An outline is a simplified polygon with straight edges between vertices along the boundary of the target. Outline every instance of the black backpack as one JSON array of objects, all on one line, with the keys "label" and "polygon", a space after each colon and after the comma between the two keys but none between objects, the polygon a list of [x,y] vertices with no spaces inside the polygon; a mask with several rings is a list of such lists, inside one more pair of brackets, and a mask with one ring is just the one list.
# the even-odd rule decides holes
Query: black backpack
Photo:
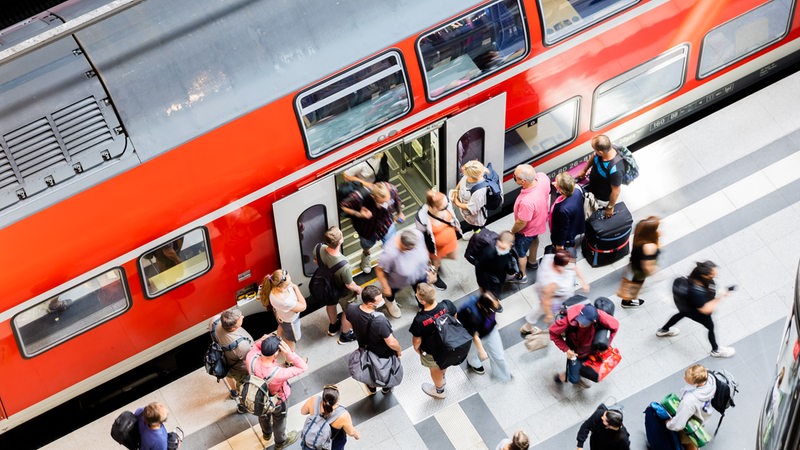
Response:
[{"label": "black backpack", "polygon": [[466,260],[472,265],[476,265],[478,259],[483,252],[485,248],[495,245],[499,235],[495,232],[487,228],[483,228],[476,230],[470,238],[464,255]]},{"label": "black backpack", "polygon": [[686,312],[692,309],[689,303],[689,294],[691,283],[686,276],[676,278],[673,282],[672,290],[674,302],[679,311]]},{"label": "black backpack", "polygon": [[441,343],[440,351],[438,355],[432,355],[440,369],[461,364],[466,358],[472,342],[472,336],[455,317],[445,312],[445,313],[433,320],[436,329],[438,337]]},{"label": "black backpack", "polygon": [[714,377],[716,382],[716,389],[711,402],[712,407],[721,414],[714,436],[716,436],[722,421],[725,415],[725,410],[729,407],[735,407],[734,397],[738,391],[738,384],[731,373],[723,369],[718,370],[709,370],[708,373]]},{"label": "black backpack", "polygon": [[112,425],[110,434],[115,441],[130,450],[138,450],[140,443],[140,436],[138,428],[138,420],[139,416],[129,411],[123,411],[115,420]]},{"label": "black backpack", "polygon": [[321,245],[318,244],[315,248],[315,252],[318,266],[314,272],[309,282],[309,291],[311,296],[318,304],[325,305],[330,304],[332,299],[338,299],[341,294],[341,290],[336,284],[334,279],[335,273],[347,263],[347,259],[343,259],[336,263],[333,267],[329,268],[325,265],[321,258]]},{"label": "black backpack", "polygon": [[500,208],[503,204],[503,193],[500,178],[496,171],[492,168],[492,163],[490,163],[486,166],[489,172],[485,174],[484,180],[474,185],[470,188],[470,192],[473,193],[485,187],[487,188],[485,210],[494,210]]},{"label": "black backpack", "polygon": [[206,351],[204,357],[204,361],[206,372],[211,375],[216,377],[218,382],[228,374],[229,369],[224,354],[227,351],[235,349],[241,341],[247,339],[241,336],[228,346],[223,347],[217,342],[215,334],[215,329],[220,319],[213,322],[210,334],[212,341]]}]

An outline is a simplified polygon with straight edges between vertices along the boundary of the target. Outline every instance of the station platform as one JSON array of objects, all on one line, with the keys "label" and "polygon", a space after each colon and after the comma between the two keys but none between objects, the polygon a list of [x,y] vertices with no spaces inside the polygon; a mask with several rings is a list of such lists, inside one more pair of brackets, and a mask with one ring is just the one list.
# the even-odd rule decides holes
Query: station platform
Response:
[{"label": "station platform", "polygon": [[[357,344],[338,345],[336,339],[326,335],[327,318],[323,310],[304,317],[298,353],[309,358],[309,372],[293,380],[287,429],[300,430],[304,419],[299,412],[301,404],[328,384],[339,384],[341,403],[349,408],[362,439],[348,439],[347,449],[493,449],[500,440],[522,428],[531,438],[534,450],[575,448],[577,429],[601,402],[622,403],[633,449],[646,449],[642,411],[649,403],[683,387],[683,369],[695,362],[732,371],[740,385],[735,408],[728,411],[718,436],[708,447],[720,449],[754,449],[760,406],[770,388],[780,337],[793,300],[793,288],[800,252],[800,116],[795,112],[800,98],[800,75],[789,76],[636,152],[641,177],[623,189],[622,198],[637,221],[653,214],[663,218],[659,271],[646,281],[641,296],[647,301],[639,308],[621,309],[615,293],[628,258],[606,267],[592,268],[581,257],[577,263],[591,285],[590,297],[609,296],[616,304],[620,330],[614,342],[624,356],[620,366],[606,379],[588,389],[556,385],[551,378],[564,367],[564,355],[553,346],[529,354],[518,332],[527,311],[540,305],[532,285],[505,285],[502,313],[497,315],[502,337],[514,378],[506,384],[493,380],[490,363],[484,376],[468,372],[465,365],[448,369],[447,399],[439,400],[428,397],[419,386],[430,379],[412,348],[408,329],[415,312],[413,296],[405,290],[399,298],[404,316],[391,322],[403,348],[404,382],[389,395],[368,396],[364,387],[348,377],[346,360]],[[228,397],[228,388],[200,369],[44,447],[48,449],[121,449],[109,436],[110,425],[122,409],[132,410],[158,400],[169,407],[168,431],[178,426],[186,433],[181,449],[259,450],[274,444],[262,439],[256,417],[236,414],[236,403]],[[719,265],[718,286],[738,285],[737,292],[723,301],[714,316],[719,343],[736,347],[737,355],[728,359],[710,358],[705,328],[683,319],[680,336],[657,338],[654,331],[675,313],[670,284],[675,277],[688,274],[696,261],[710,259]],[[462,260],[443,262],[443,277],[450,287],[438,296],[459,302],[477,290],[472,266]],[[514,219],[508,216],[488,226],[497,231],[509,229]],[[716,414],[706,424],[712,433],[718,418]]]}]

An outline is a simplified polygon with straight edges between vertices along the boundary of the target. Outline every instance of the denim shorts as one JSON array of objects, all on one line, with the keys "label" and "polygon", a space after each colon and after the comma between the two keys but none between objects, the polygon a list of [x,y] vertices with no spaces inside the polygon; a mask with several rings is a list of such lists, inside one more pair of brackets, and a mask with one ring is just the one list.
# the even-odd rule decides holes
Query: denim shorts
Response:
[{"label": "denim shorts", "polygon": [[518,257],[526,257],[529,249],[532,243],[538,239],[538,235],[530,236],[525,236],[519,233],[515,233],[515,241],[513,247]]}]

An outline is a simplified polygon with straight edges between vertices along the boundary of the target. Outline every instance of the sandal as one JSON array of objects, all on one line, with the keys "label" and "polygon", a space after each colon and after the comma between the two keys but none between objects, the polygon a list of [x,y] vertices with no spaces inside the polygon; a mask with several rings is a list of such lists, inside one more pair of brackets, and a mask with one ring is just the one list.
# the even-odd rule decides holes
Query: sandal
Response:
[{"label": "sandal", "polygon": [[565,382],[561,380],[560,375],[561,374],[555,374],[553,379],[557,383],[555,384],[561,385]]}]

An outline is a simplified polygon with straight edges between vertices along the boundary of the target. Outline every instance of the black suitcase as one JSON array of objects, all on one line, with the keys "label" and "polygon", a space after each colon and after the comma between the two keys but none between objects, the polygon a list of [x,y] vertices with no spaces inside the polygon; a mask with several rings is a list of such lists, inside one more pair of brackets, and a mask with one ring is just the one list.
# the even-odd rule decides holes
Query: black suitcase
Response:
[{"label": "black suitcase", "polygon": [[592,267],[603,266],[614,262],[629,254],[629,241],[632,231],[633,220],[629,211],[622,201],[615,205],[613,217],[605,218],[605,209],[598,210],[587,220],[585,233],[582,242],[582,253]]}]

